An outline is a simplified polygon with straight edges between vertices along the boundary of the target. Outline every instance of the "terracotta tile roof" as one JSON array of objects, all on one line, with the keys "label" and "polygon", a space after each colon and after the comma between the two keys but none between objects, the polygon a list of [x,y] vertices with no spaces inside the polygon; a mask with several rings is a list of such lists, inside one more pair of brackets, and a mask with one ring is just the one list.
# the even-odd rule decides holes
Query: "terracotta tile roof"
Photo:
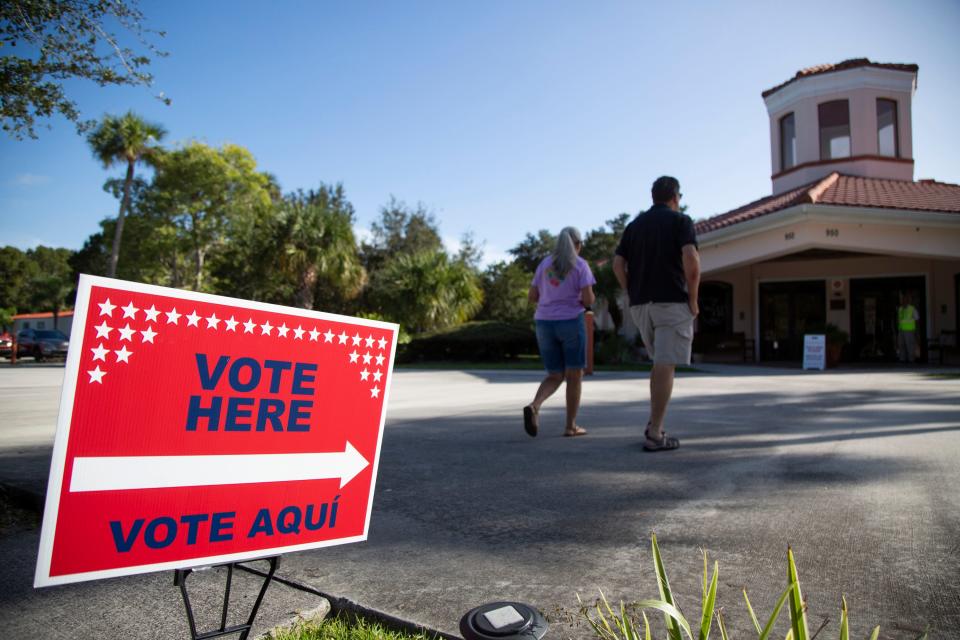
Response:
[{"label": "terracotta tile roof", "polygon": [[[39,313],[32,313],[18,314],[13,316],[13,320],[40,319],[53,318],[53,312],[41,312]],[[58,318],[63,318],[67,316],[72,316],[74,312],[73,310],[65,310],[58,313]]]},{"label": "terracotta tile roof", "polygon": [[960,186],[931,180],[923,180],[915,182],[844,175],[834,172],[824,178],[778,195],[766,197],[725,213],[696,223],[696,233],[702,234],[741,223],[801,204],[813,204],[902,210],[907,211],[952,213],[960,215]]},{"label": "terracotta tile roof", "polygon": [[763,92],[761,97],[765,98],[801,78],[862,67],[871,67],[896,70],[908,72],[917,73],[919,68],[917,64],[885,63],[873,62],[866,58],[858,58],[848,60],[835,64],[824,64],[811,67],[800,70],[790,79]]}]

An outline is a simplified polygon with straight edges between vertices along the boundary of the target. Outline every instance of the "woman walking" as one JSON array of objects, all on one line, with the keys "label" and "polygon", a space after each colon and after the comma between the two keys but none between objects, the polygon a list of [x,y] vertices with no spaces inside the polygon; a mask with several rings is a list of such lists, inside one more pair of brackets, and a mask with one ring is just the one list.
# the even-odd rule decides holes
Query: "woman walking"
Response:
[{"label": "woman walking", "polygon": [[554,251],[539,264],[528,293],[529,300],[537,304],[535,316],[538,346],[547,374],[537,390],[534,400],[523,409],[525,431],[532,437],[537,436],[539,425],[539,411],[543,403],[566,381],[566,425],[564,436],[579,436],[588,433],[575,422],[580,404],[583,371],[586,363],[586,333],[584,321],[584,310],[596,301],[592,286],[596,281],[586,261],[578,256],[583,245],[580,233],[575,227],[566,227],[560,232]]}]

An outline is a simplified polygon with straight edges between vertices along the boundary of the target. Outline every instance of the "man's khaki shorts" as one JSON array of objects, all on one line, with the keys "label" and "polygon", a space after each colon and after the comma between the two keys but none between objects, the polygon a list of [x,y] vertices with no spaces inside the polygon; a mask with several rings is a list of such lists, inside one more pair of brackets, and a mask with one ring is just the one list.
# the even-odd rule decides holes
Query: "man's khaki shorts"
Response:
[{"label": "man's khaki shorts", "polygon": [[646,349],[655,364],[689,365],[691,360],[692,343],[694,331],[693,324],[694,317],[687,303],[649,303],[630,307],[632,317],[639,330]]}]

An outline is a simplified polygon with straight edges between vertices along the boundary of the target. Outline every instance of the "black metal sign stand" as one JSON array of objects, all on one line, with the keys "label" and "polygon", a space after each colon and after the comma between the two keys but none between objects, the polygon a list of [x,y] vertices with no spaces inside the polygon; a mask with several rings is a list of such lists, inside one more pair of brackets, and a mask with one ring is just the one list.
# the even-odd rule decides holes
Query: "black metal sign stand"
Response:
[{"label": "black metal sign stand", "polygon": [[247,640],[261,603],[279,565],[280,555],[261,559],[269,562],[270,566],[269,573],[256,572],[264,577],[264,581],[246,623],[234,625],[227,627],[227,621],[233,573],[234,568],[247,570],[241,563],[230,563],[214,567],[227,567],[227,572],[220,628],[198,633],[192,607],[187,590],[186,580],[197,569],[175,569],[174,585],[179,587],[184,603],[192,640],[205,640],[239,633],[239,640]]}]

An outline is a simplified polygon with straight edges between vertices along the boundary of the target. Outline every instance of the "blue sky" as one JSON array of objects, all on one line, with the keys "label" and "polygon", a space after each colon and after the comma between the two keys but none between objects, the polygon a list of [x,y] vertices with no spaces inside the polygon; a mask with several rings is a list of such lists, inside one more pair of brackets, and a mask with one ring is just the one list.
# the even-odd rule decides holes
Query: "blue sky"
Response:
[{"label": "blue sky", "polygon": [[[635,212],[649,205],[649,184],[662,173],[679,177],[689,211],[696,219],[720,213],[771,193],[768,120],[760,93],[806,67],[860,56],[883,62],[917,63],[921,67],[913,108],[915,176],[960,184],[960,51],[958,2],[675,2],[499,2],[142,1],[148,26],[168,32],[158,44],[171,55],[154,63],[155,88],[101,88],[81,82],[69,85],[86,117],[131,110],[166,126],[168,146],[196,139],[214,145],[236,143],[251,149],[261,169],[275,174],[285,191],[341,181],[357,211],[357,229],[365,231],[391,196],[432,209],[449,246],[468,230],[484,243],[487,261],[499,259],[528,232],[574,225],[586,232],[623,211]],[[116,214],[118,202],[101,190],[106,178],[122,175],[122,168],[103,169],[69,123],[57,119],[34,142],[0,138],[0,245],[80,247],[104,217]],[[174,101],[168,108],[151,96],[163,90]]]}]

